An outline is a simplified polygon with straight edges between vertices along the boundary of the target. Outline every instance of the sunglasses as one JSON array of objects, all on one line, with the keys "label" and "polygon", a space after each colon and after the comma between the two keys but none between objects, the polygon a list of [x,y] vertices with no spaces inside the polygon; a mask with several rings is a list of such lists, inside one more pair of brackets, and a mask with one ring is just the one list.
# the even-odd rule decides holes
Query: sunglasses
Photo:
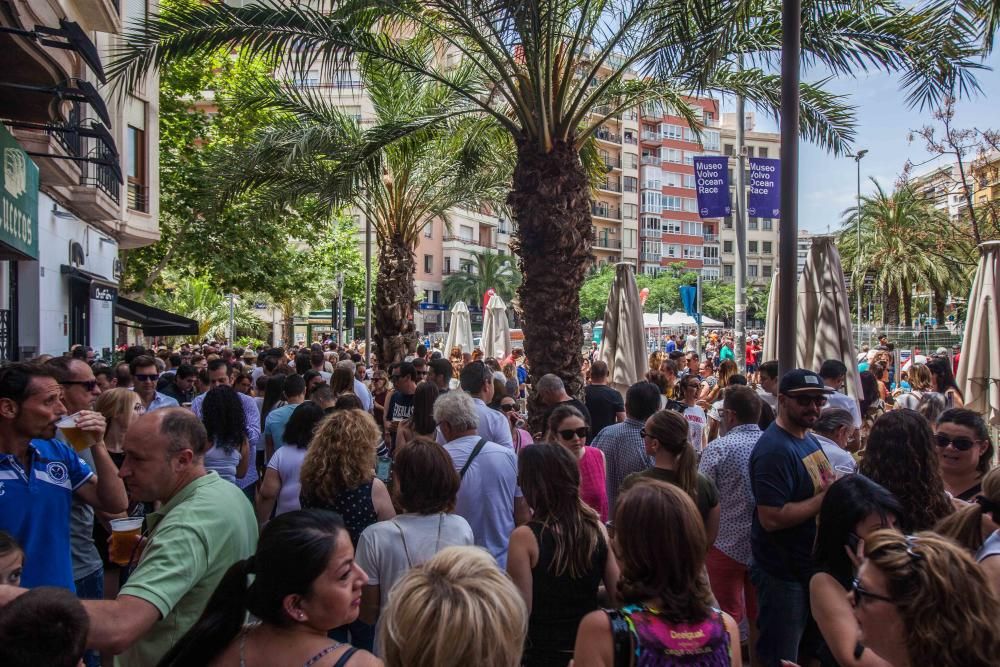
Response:
[{"label": "sunglasses", "polygon": [[138,381],[145,381],[152,382],[158,380],[160,374],[138,374],[133,377]]},{"label": "sunglasses", "polygon": [[565,429],[557,431],[560,438],[564,440],[570,440],[575,436],[581,439],[586,439],[586,438],[590,430],[586,427],[582,427],[575,429]]},{"label": "sunglasses", "polygon": [[827,397],[820,395],[812,396],[806,395],[808,396],[794,396],[793,398],[798,405],[802,407],[807,407],[810,405],[815,405],[821,407],[826,405],[828,401]]},{"label": "sunglasses", "polygon": [[978,441],[964,437],[960,437],[952,439],[943,434],[937,434],[935,437],[936,445],[942,449],[947,448],[949,444],[957,450],[962,452],[970,450]]},{"label": "sunglasses", "polygon": [[859,578],[854,578],[852,582],[851,591],[852,593],[854,606],[860,606],[865,599],[875,600],[893,603],[892,599],[888,597],[868,591],[862,586]]},{"label": "sunglasses", "polygon": [[66,381],[59,383],[62,385],[78,385],[83,387],[87,391],[92,391],[98,386],[98,382],[95,380],[89,380],[87,381]]},{"label": "sunglasses", "polygon": [[417,371],[416,374],[419,377],[423,377],[427,375],[429,373],[426,371]]},{"label": "sunglasses", "polygon": [[510,412],[516,410],[516,405],[514,404],[502,404],[499,409],[503,412]]}]

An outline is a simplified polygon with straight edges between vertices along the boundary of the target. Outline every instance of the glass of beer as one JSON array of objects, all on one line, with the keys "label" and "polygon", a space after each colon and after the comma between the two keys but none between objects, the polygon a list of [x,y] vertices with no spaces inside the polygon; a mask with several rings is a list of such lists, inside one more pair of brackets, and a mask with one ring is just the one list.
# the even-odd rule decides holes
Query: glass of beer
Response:
[{"label": "glass of beer", "polygon": [[111,519],[111,543],[109,549],[109,559],[114,563],[121,566],[129,565],[135,549],[140,540],[143,517]]},{"label": "glass of beer", "polygon": [[56,427],[61,430],[69,444],[78,452],[88,449],[93,443],[90,435],[77,427],[77,419],[80,413],[76,413],[72,415],[67,415],[62,418],[56,423]]}]

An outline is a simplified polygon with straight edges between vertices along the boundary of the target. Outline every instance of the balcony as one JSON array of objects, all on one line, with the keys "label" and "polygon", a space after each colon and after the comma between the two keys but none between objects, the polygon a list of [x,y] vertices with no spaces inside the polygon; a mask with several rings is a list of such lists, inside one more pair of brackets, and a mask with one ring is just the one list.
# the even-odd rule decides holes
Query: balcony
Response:
[{"label": "balcony", "polygon": [[623,135],[622,141],[624,144],[637,145],[638,143],[636,136],[634,132],[630,132]]},{"label": "balcony", "polygon": [[[80,138],[78,134],[17,128],[11,128],[12,134],[24,150],[54,156],[82,156]],[[80,162],[64,159],[49,159],[33,157],[38,168],[41,182],[45,185],[69,187],[78,185],[81,173]]]},{"label": "balcony", "polygon": [[602,190],[611,192],[620,193],[622,192],[622,188],[620,183],[616,180],[606,179],[603,183],[599,184],[598,188]]},{"label": "balcony", "polygon": [[658,166],[661,161],[658,156],[648,155],[644,155],[640,157],[640,164],[645,165],[654,165]]},{"label": "balcony", "polygon": [[610,239],[603,236],[599,236],[593,239],[593,247],[604,250],[611,250],[616,251],[621,250],[622,246],[621,240]]},{"label": "balcony", "polygon": [[72,200],[74,206],[83,218],[92,221],[104,221],[120,219],[120,184],[114,173],[109,167],[85,162],[80,162],[81,174],[79,185],[71,186]]},{"label": "balcony", "polygon": [[467,238],[453,235],[445,235],[443,238],[443,243],[456,242],[462,245],[473,245],[478,247],[495,249],[497,246],[495,242],[491,240],[484,241],[471,238]]},{"label": "balcony", "polygon": [[719,243],[719,234],[703,234],[703,241],[706,243]]},{"label": "balcony", "polygon": [[641,134],[642,141],[646,142],[657,143],[661,141],[661,138],[658,132],[644,131]]},{"label": "balcony", "polygon": [[641,252],[640,255],[640,260],[646,262],[659,262],[661,257],[660,253],[651,253]]},{"label": "balcony", "polygon": [[594,133],[594,135],[598,140],[614,144],[622,144],[622,139],[620,134],[613,133],[603,128]]},{"label": "balcony", "polygon": [[716,257],[703,257],[702,259],[705,266],[716,266],[720,265],[720,258]]},{"label": "balcony", "polygon": [[612,206],[600,206],[592,204],[592,215],[595,217],[614,220],[621,220],[622,216],[620,208]]},{"label": "balcony", "polygon": [[604,161],[607,168],[612,169],[621,169],[622,163],[620,157],[605,156]]}]

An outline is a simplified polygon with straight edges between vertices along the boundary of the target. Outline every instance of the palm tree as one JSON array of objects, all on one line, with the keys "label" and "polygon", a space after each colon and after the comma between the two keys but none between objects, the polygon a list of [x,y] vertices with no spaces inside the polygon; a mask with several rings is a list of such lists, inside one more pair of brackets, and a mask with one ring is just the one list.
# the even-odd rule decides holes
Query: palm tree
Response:
[{"label": "palm tree", "polygon": [[900,306],[905,325],[912,323],[912,294],[914,289],[929,290],[940,295],[968,290],[969,273],[975,266],[972,247],[951,229],[946,213],[934,207],[907,185],[890,194],[873,178],[874,194],[862,198],[860,207],[861,233],[860,254],[858,250],[858,207],[847,208],[843,214],[843,226],[838,235],[837,243],[845,273],[849,277],[855,294],[863,290],[866,273],[873,278],[873,293],[885,296],[885,317],[888,324],[900,324]]},{"label": "palm tree", "polygon": [[446,304],[452,304],[462,301],[475,305],[479,304],[485,293],[492,288],[508,304],[512,303],[521,280],[521,276],[511,256],[494,253],[485,252],[481,253],[473,253],[474,263],[468,264],[456,273],[444,279],[442,295]]},{"label": "palm tree", "polygon": [[[503,198],[510,176],[510,142],[493,124],[473,118],[447,120],[415,130],[411,127],[455,104],[455,96],[446,87],[386,61],[361,56],[359,69],[373,105],[378,128],[366,132],[357,119],[313,92],[276,82],[262,86],[251,95],[251,103],[266,105],[286,115],[242,147],[231,152],[219,167],[221,183],[233,193],[252,189],[263,199],[280,208],[306,199],[334,209],[350,203],[370,220],[377,244],[377,268],[373,309],[374,347],[383,363],[399,360],[416,348],[417,339],[413,324],[415,251],[426,226],[439,217],[448,225],[452,207],[496,206]],[[405,126],[408,131],[395,141],[381,141],[375,149],[370,134]],[[417,42],[399,47],[414,58],[431,56],[429,50]],[[287,299],[282,304],[287,320],[298,306]]]},{"label": "palm tree", "polygon": [[[163,291],[148,293],[146,297],[151,305],[182,315],[198,322],[198,342],[206,339],[221,340],[227,338],[230,312],[229,300],[226,295],[216,288],[208,277],[167,279],[172,287]],[[266,324],[256,316],[246,300],[236,299],[234,303],[234,324],[237,331],[256,336],[264,335]]]},{"label": "palm tree", "polygon": [[[512,189],[507,199],[518,229],[514,244],[523,278],[519,291],[531,376],[559,373],[573,393],[579,391],[583,341],[579,318],[579,291],[593,258],[590,184],[580,151],[603,123],[637,106],[651,104],[670,109],[698,130],[698,118],[685,100],[688,94],[740,93],[748,103],[773,114],[780,105],[780,79],[773,73],[781,43],[780,0],[715,0],[691,3],[672,0],[495,0],[491,2],[455,2],[451,0],[331,0],[318,9],[304,3],[261,2],[233,9],[222,3],[190,3],[146,20],[141,31],[129,34],[112,72],[133,86],[151,68],[170,58],[241,44],[245,52],[279,58],[304,72],[319,57],[336,68],[354,54],[377,59],[441,84],[460,102],[417,124],[416,130],[461,114],[489,120],[505,129],[516,146]],[[860,3],[805,0],[802,4],[802,60],[847,75],[872,69],[904,73],[913,103],[934,102],[949,93],[976,85],[970,72],[981,49],[975,30],[960,22],[941,21],[948,8],[907,9],[887,0]],[[801,134],[839,153],[853,139],[851,108],[818,85],[802,84]],[[410,54],[400,46],[399,35],[430,39],[442,53],[457,56],[457,68],[446,68]],[[410,130],[396,126],[395,138]],[[374,27],[387,28],[391,34],[373,32]]]}]

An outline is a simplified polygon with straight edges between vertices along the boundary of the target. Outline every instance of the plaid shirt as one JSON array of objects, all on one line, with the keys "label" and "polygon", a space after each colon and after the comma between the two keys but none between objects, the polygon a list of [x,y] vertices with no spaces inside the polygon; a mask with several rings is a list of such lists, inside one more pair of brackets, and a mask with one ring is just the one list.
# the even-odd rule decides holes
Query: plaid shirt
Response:
[{"label": "plaid shirt", "polygon": [[623,480],[630,474],[644,470],[653,465],[653,460],[646,453],[640,432],[645,422],[627,417],[624,422],[611,425],[603,429],[589,444],[605,453],[606,461],[607,491],[609,507],[613,514],[617,497]]},{"label": "plaid shirt", "polygon": [[751,543],[750,536],[755,504],[750,478],[749,464],[752,452],[762,433],[757,424],[742,424],[731,429],[726,435],[709,443],[702,453],[699,465],[699,472],[714,482],[719,491],[720,503],[720,524],[715,546],[726,555],[748,566],[751,559]]}]

